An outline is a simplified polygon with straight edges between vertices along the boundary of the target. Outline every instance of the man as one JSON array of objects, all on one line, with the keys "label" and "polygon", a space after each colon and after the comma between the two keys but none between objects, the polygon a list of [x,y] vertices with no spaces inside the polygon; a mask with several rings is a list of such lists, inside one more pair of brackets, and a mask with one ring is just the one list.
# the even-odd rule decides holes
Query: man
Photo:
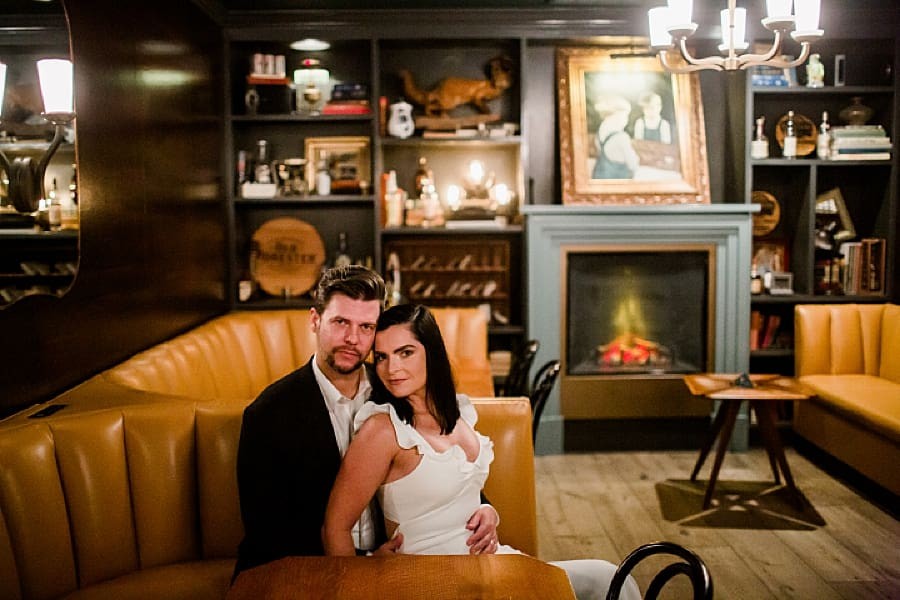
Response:
[{"label": "man", "polygon": [[[237,462],[239,496],[245,536],[239,547],[235,573],[287,556],[324,555],[321,531],[329,495],[351,436],[353,416],[370,395],[369,372],[363,362],[373,346],[376,322],[382,310],[385,293],[384,282],[377,273],[361,266],[332,268],[324,273],[317,287],[315,304],[310,310],[310,326],[317,339],[317,351],[307,364],[267,387],[244,412]],[[400,537],[384,542],[378,517],[367,510],[353,529],[353,537],[358,553],[373,551],[377,554],[395,552],[403,541]],[[499,516],[490,505],[483,505],[470,519],[472,553],[485,551],[495,534]]]}]

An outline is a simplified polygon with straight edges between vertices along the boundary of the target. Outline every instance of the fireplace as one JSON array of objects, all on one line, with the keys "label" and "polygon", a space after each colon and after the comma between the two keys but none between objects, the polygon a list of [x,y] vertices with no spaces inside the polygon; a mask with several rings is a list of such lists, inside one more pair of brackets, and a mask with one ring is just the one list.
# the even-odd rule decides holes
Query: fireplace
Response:
[{"label": "fireplace", "polygon": [[[743,372],[750,365],[748,340],[750,301],[749,274],[752,205],[737,204],[624,206],[525,206],[528,259],[528,336],[542,342],[535,365],[557,357],[563,363],[559,383],[545,408],[536,446],[539,453],[562,452],[565,421],[661,419],[708,416],[712,407],[707,400],[690,396],[682,380],[683,374],[705,371]],[[735,436],[745,435],[746,422],[738,422]]]}]

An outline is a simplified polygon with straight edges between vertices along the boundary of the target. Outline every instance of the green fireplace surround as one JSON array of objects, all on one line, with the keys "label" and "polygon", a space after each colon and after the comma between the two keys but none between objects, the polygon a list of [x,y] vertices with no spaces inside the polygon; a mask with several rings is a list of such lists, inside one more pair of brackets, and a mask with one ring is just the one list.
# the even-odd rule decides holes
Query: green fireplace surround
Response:
[{"label": "green fireplace surround", "polygon": [[[750,272],[752,228],[751,214],[759,210],[757,204],[719,204],[631,206],[615,205],[582,206],[538,205],[524,207],[527,236],[528,326],[529,336],[542,342],[534,364],[565,356],[562,344],[562,294],[549,291],[564,288],[563,258],[564,248],[581,245],[595,247],[614,246],[618,249],[631,245],[668,247],[680,245],[708,245],[714,248],[714,288],[711,368],[720,372],[743,372],[749,369],[750,278],[742,275]],[[560,385],[555,387],[544,411],[535,450],[540,454],[562,453],[564,448],[564,419],[561,409]],[[749,429],[748,416],[742,413],[736,425],[732,445],[736,449],[746,448]]]}]

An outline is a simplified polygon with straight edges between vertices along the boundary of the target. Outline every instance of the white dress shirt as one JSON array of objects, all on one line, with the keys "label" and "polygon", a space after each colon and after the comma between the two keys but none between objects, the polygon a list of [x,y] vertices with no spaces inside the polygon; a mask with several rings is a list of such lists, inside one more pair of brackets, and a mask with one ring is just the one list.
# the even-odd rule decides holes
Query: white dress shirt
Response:
[{"label": "white dress shirt", "polygon": [[[370,396],[372,389],[364,368],[361,368],[359,385],[353,398],[346,398],[321,371],[314,357],[312,363],[313,371],[326,405],[335,434],[336,441],[342,457],[344,456],[350,443],[352,436],[353,420],[357,412]],[[375,534],[373,517],[371,507],[367,506],[364,510],[358,522],[353,526],[352,535],[355,547],[361,550],[374,550]]]}]

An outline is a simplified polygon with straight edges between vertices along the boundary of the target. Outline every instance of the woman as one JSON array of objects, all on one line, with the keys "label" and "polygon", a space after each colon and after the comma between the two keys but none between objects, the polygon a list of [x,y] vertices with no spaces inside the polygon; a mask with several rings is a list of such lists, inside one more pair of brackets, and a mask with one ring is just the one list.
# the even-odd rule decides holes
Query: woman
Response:
[{"label": "woman", "polygon": [[629,120],[632,106],[625,98],[618,96],[605,96],[595,103],[595,108],[601,120],[596,139],[597,151],[597,157],[592,174],[592,179],[633,179],[640,162],[639,156],[633,147],[631,138],[625,130]]},{"label": "woman", "polygon": [[[466,528],[467,519],[481,503],[480,494],[493,459],[493,442],[473,429],[478,415],[466,396],[456,396],[450,364],[441,334],[432,314],[424,306],[398,305],[384,312],[377,323],[374,354],[377,377],[371,399],[356,415],[357,433],[346,455],[331,494],[323,529],[324,546],[328,555],[354,555],[350,530],[365,506],[377,495],[384,514],[388,536],[403,535],[400,554],[469,554],[466,541],[472,533]],[[616,566],[603,560],[552,562],[566,570],[579,599],[603,598]],[[519,552],[494,540],[487,552],[512,553]],[[632,579],[623,591],[622,598],[641,597]]]}]

